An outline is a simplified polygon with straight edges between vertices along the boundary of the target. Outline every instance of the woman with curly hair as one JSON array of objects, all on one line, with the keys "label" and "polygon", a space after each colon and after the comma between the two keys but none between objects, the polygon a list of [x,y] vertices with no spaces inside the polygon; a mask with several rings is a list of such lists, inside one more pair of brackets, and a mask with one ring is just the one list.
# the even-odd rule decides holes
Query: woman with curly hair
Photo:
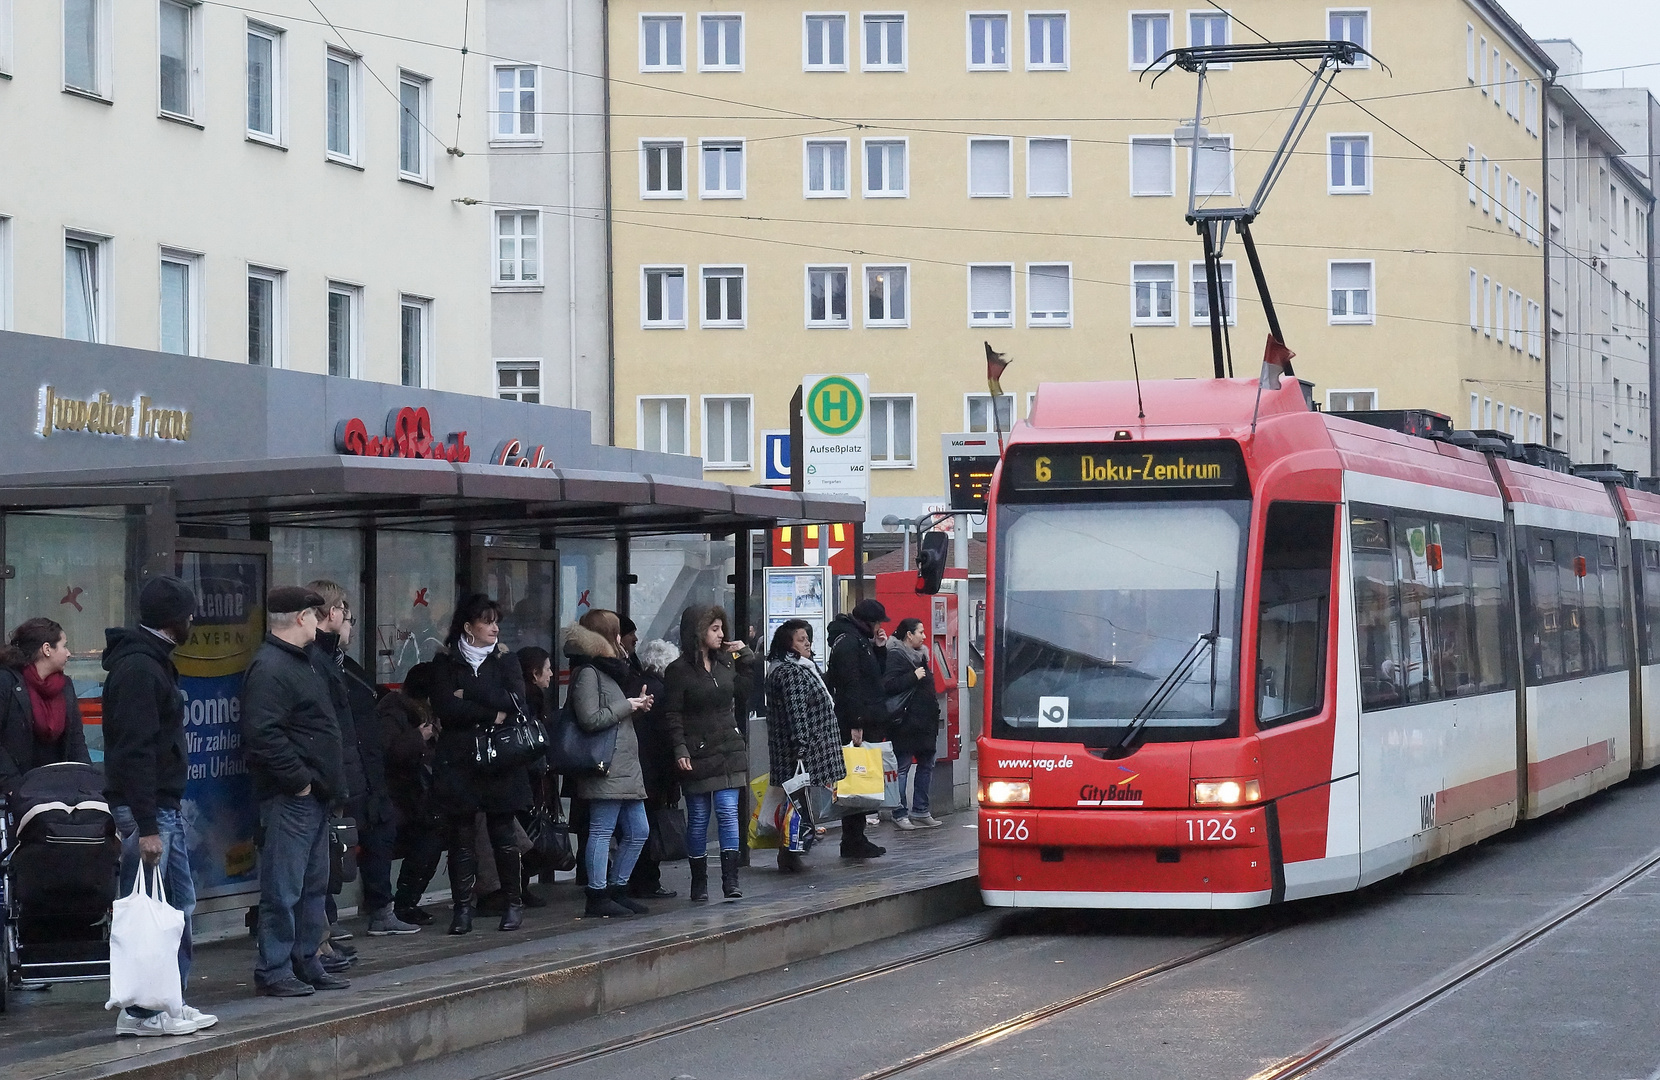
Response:
[{"label": "woman with curly hair", "polygon": [[[769,759],[772,780],[780,784],[795,774],[798,761],[808,772],[813,785],[829,787],[846,776],[835,704],[814,662],[812,627],[805,620],[791,619],[780,625],[773,635],[767,658],[771,666],[766,680]],[[802,857],[807,847],[802,833],[809,809],[803,804],[799,815],[795,815],[791,835],[780,838],[779,865],[780,872],[802,872]],[[797,795],[798,801],[805,804],[805,789]]]}]

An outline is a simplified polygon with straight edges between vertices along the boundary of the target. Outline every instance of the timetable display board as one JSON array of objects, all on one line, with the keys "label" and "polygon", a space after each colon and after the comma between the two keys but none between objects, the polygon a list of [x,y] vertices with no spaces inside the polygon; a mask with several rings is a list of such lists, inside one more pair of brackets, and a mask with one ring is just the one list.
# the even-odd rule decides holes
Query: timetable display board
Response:
[{"label": "timetable display board", "polygon": [[1247,474],[1236,443],[1169,444],[1119,443],[1012,447],[1002,474],[1005,490],[1030,496],[1051,492],[1133,492],[1143,495],[1164,491],[1212,490],[1219,494],[1247,486]]}]

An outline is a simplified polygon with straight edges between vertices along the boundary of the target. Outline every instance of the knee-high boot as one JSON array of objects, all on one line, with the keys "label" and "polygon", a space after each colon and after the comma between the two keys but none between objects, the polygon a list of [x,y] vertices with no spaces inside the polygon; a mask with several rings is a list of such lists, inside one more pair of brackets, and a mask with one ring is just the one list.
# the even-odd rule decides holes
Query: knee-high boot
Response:
[{"label": "knee-high boot", "polygon": [[689,899],[693,901],[704,901],[708,898],[707,861],[707,856],[689,857],[691,880],[689,894]]},{"label": "knee-high boot", "polygon": [[516,847],[495,849],[495,856],[506,904],[498,929],[502,931],[512,931],[520,928],[524,909],[522,889],[523,881],[521,874],[521,856]]},{"label": "knee-high boot", "polygon": [[723,895],[729,899],[742,898],[742,893],[739,887],[739,870],[741,863],[741,851],[734,849],[722,849],[720,858]]},{"label": "knee-high boot", "polygon": [[455,935],[471,933],[474,908],[474,893],[477,877],[477,858],[471,842],[452,843],[448,856],[448,869],[452,895],[453,912],[449,933]]}]

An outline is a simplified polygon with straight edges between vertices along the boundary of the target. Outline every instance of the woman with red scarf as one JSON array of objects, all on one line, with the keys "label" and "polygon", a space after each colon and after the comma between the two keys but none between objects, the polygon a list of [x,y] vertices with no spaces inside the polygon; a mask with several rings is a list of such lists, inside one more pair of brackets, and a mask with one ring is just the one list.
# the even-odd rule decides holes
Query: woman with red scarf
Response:
[{"label": "woman with red scarf", "polygon": [[36,618],[24,622],[13,631],[8,645],[0,651],[0,793],[13,794],[25,773],[39,766],[68,761],[90,763],[74,683],[63,673],[70,655],[64,628],[52,619]]}]

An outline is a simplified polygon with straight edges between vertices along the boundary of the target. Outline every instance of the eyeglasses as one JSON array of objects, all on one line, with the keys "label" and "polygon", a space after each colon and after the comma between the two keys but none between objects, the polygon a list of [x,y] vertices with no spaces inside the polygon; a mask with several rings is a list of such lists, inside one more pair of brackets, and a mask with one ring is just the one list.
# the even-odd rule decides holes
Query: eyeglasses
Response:
[{"label": "eyeglasses", "polygon": [[343,623],[354,626],[357,624],[358,620],[356,616],[348,614],[343,620]]}]

